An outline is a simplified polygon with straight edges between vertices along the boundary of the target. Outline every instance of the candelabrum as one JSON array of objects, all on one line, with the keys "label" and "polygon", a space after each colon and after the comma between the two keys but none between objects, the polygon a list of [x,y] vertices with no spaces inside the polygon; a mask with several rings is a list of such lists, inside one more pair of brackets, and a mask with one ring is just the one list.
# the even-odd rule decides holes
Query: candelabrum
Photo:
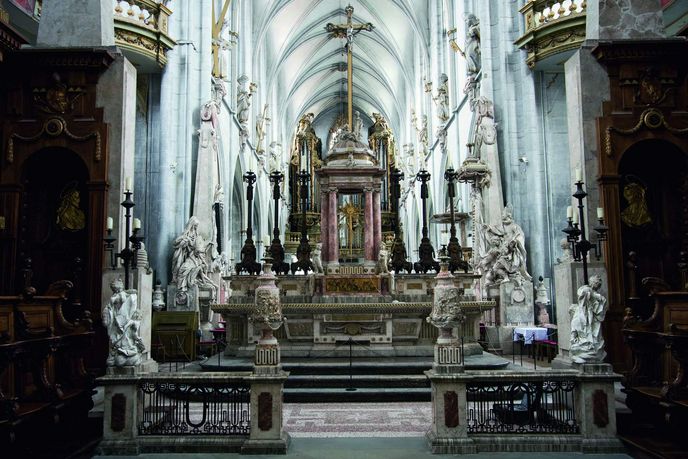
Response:
[{"label": "candelabrum", "polygon": [[[136,269],[137,252],[141,247],[141,243],[144,239],[142,234],[140,234],[140,225],[136,224],[132,225],[132,213],[131,211],[135,204],[132,198],[133,193],[129,190],[125,190],[124,194],[125,198],[121,205],[125,210],[125,244],[122,250],[116,254],[115,249],[115,243],[117,239],[112,235],[112,230],[111,219],[108,219],[107,232],[107,236],[103,238],[105,245],[105,250],[110,253],[110,262],[112,269],[117,268],[119,258],[124,269],[124,287],[127,291],[130,287],[129,274],[131,269]],[[134,221],[140,223],[136,218]]]},{"label": "candelabrum", "polygon": [[427,217],[427,199],[429,196],[429,188],[427,183],[430,179],[431,175],[424,167],[416,174],[416,180],[421,182],[422,217],[422,237],[419,249],[419,261],[414,264],[414,269],[417,273],[421,272],[426,273],[432,268],[437,272],[441,271],[439,264],[434,258],[434,249],[428,236]]},{"label": "candelabrum", "polygon": [[305,169],[296,174],[300,184],[300,189],[302,218],[301,225],[301,236],[300,243],[297,249],[297,261],[290,264],[292,274],[295,274],[297,270],[303,270],[304,274],[307,274],[309,270],[314,271],[310,256],[311,249],[309,243],[307,234],[306,213],[308,194],[308,186],[310,178],[310,174]]},{"label": "candelabrum", "polygon": [[570,206],[567,210],[567,227],[562,230],[567,235],[567,239],[571,246],[572,258],[576,261],[580,261],[583,265],[584,283],[586,286],[589,282],[588,273],[588,253],[592,250],[599,261],[601,254],[601,242],[607,240],[607,234],[608,228],[604,223],[602,207],[597,209],[598,225],[593,228],[597,234],[596,242],[589,241],[586,236],[585,219],[585,211],[583,200],[587,195],[583,188],[584,182],[579,179],[575,182],[576,190],[572,196],[578,200],[578,222],[573,217],[573,210]]},{"label": "candelabrum", "polygon": [[273,237],[272,242],[269,248],[270,257],[272,258],[272,271],[278,274],[288,274],[289,270],[289,264],[284,262],[285,253],[279,237],[279,200],[281,196],[280,185],[284,178],[284,174],[282,172],[275,170],[270,173],[269,178],[270,182],[273,183],[274,215],[274,220]]},{"label": "candelabrum", "polygon": [[399,201],[401,194],[401,189],[400,184],[404,178],[404,173],[395,167],[391,173],[392,189],[391,187],[392,202],[394,217],[393,221],[395,237],[391,253],[391,262],[392,270],[398,273],[404,269],[410,274],[412,270],[412,264],[407,261],[407,254],[401,231],[400,217],[399,212]]},{"label": "candelabrum", "polygon": [[454,170],[451,165],[444,173],[444,177],[447,182],[447,194],[449,198],[450,210],[450,237],[447,249],[449,260],[448,268],[451,273],[463,268],[464,272],[468,272],[469,267],[468,263],[464,260],[461,246],[456,235],[456,231],[454,205],[454,199],[456,194],[455,183],[458,180],[459,172]]},{"label": "candelabrum", "polygon": [[243,176],[243,181],[247,183],[247,223],[246,238],[243,246],[241,250],[241,261],[235,265],[235,270],[237,275],[244,271],[250,274],[260,275],[261,265],[256,261],[257,257],[257,251],[252,236],[252,215],[253,187],[256,181],[256,174],[251,171],[247,171]]}]

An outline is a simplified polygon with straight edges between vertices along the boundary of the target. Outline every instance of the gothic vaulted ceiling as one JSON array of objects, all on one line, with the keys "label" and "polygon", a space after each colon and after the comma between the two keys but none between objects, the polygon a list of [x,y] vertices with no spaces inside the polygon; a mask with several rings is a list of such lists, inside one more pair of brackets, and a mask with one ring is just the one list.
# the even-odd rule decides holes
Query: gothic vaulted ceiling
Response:
[{"label": "gothic vaulted ceiling", "polygon": [[309,112],[319,115],[334,111],[341,112],[346,102],[346,58],[343,39],[331,38],[325,27],[327,23],[342,24],[347,22],[345,9],[349,3],[354,7],[353,23],[373,23],[373,32],[363,31],[354,37],[354,108],[364,113],[381,112],[389,121],[393,128],[403,124],[413,103],[410,99],[420,85],[421,69],[426,67],[428,42],[428,3],[424,1],[400,0],[254,0],[252,5],[255,52],[253,67],[266,69],[263,75],[265,87],[280,113],[275,113],[287,129],[294,127],[300,115]]}]

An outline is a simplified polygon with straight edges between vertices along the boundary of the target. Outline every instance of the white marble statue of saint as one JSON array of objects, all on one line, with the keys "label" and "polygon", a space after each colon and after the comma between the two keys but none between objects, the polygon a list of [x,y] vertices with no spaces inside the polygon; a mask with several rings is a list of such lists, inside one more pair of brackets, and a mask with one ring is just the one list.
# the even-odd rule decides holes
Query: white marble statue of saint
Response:
[{"label": "white marble statue of saint", "polygon": [[324,273],[322,261],[322,243],[319,242],[315,244],[315,247],[311,253],[311,259],[315,273],[320,274]]},{"label": "white marble statue of saint", "polygon": [[489,225],[483,224],[484,237],[489,241],[496,237],[500,239],[500,249],[502,252],[496,260],[501,260],[501,267],[505,269],[509,274],[509,279],[517,281],[519,276],[527,281],[533,280],[526,268],[527,254],[525,248],[525,236],[521,227],[513,221],[512,211],[510,206],[506,206],[503,211],[500,225]]},{"label": "white marble statue of saint", "polygon": [[467,75],[474,76],[478,74],[481,69],[480,26],[478,18],[474,14],[469,14],[466,19],[466,39],[465,43],[466,71]]},{"label": "white marble statue of saint", "polygon": [[438,117],[441,123],[446,123],[450,116],[449,96],[448,85],[448,78],[446,74],[442,73],[440,76],[440,83],[438,87],[436,96],[433,97],[437,107]]},{"label": "white marble statue of saint", "polygon": [[110,300],[103,309],[102,314],[103,323],[108,333],[110,345],[107,361],[107,366],[127,366],[141,364],[142,356],[146,349],[140,334],[141,317],[139,310],[136,290],[125,291],[122,280],[118,278],[111,282],[110,286],[113,292]]},{"label": "white marble statue of saint", "polygon": [[173,280],[176,284],[178,291],[185,292],[190,288],[196,285],[200,287],[206,287],[211,289],[213,299],[217,298],[217,287],[208,276],[208,264],[206,261],[206,254],[209,248],[212,243],[206,243],[198,231],[199,221],[197,217],[193,216],[187,222],[185,230],[175,241],[173,245],[174,250],[172,272],[173,276]]},{"label": "white marble statue of saint", "polygon": [[241,126],[242,131],[247,132],[248,130],[247,125],[249,117],[249,112],[251,103],[252,89],[255,88],[255,84],[253,83],[247,88],[248,77],[245,75],[241,75],[238,79],[236,112],[238,121]]},{"label": "white marble statue of saint", "polygon": [[356,140],[360,140],[363,129],[363,122],[361,118],[359,111],[355,111],[353,119],[353,134],[355,135],[356,139]]},{"label": "white marble statue of saint", "polygon": [[577,290],[578,302],[571,305],[569,312],[571,320],[570,356],[573,363],[601,363],[606,355],[601,326],[607,310],[607,299],[599,292],[602,282],[600,277],[594,275],[589,278],[589,285],[584,285]]},{"label": "white marble statue of saint", "polygon": [[389,251],[385,242],[381,242],[378,254],[377,269],[377,274],[389,274]]}]

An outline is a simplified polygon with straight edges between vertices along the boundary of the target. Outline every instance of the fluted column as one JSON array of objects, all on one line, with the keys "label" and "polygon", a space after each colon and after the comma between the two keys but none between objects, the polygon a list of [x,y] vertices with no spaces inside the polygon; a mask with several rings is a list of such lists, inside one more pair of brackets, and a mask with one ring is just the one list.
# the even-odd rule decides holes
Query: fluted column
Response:
[{"label": "fluted column", "polygon": [[373,222],[374,254],[378,254],[380,247],[382,239],[381,232],[381,193],[379,189],[375,189],[373,193]]},{"label": "fluted column", "polygon": [[364,235],[365,247],[365,261],[375,261],[374,243],[373,200],[373,188],[364,188],[365,198],[365,207],[364,211],[365,219]]},{"label": "fluted column", "polygon": [[339,255],[339,239],[337,209],[337,188],[332,186],[329,190],[329,204],[328,208],[329,212],[328,229],[328,245],[332,248],[328,251],[329,261],[332,263],[338,263]]}]

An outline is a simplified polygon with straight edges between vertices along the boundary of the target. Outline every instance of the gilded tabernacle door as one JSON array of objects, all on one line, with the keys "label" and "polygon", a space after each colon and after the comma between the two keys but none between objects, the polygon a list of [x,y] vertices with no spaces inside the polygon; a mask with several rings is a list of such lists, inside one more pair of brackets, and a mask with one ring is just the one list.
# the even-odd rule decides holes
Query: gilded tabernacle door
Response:
[{"label": "gilded tabernacle door", "polygon": [[347,194],[339,194],[338,199],[338,217],[339,249],[340,257],[350,260],[364,256],[364,201],[362,193],[351,193]]}]

